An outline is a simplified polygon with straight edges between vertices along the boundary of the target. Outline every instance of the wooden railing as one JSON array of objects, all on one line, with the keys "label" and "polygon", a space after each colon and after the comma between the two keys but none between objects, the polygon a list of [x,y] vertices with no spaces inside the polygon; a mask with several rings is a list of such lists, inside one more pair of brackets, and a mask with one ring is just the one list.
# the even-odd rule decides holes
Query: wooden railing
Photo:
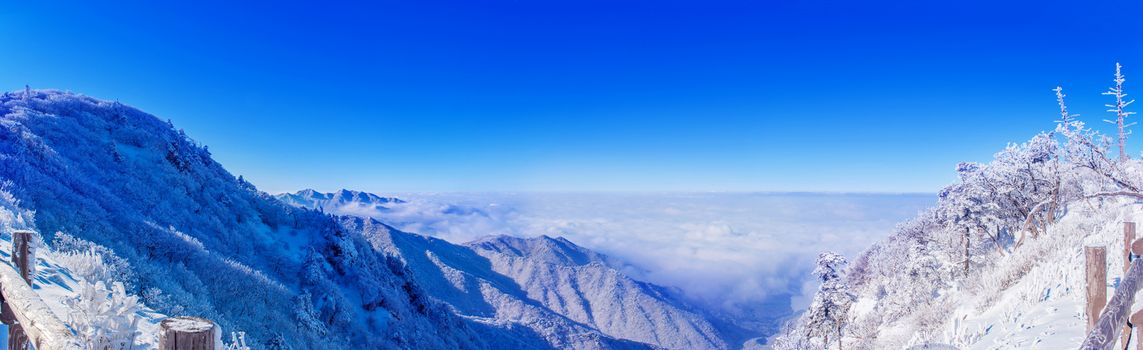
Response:
[{"label": "wooden railing", "polygon": [[1143,254],[1143,239],[1135,239],[1135,224],[1131,222],[1124,222],[1124,273],[1110,301],[1105,304],[1107,283],[1106,274],[1106,247],[1085,247],[1085,269],[1087,288],[1086,309],[1088,334],[1081,346],[1082,350],[1110,350],[1120,343],[1119,349],[1126,349],[1132,339],[1131,328],[1136,330],[1136,350],[1143,350],[1143,311],[1131,314],[1135,295],[1143,286],[1143,259],[1138,258]]},{"label": "wooden railing", "polygon": [[8,349],[26,350],[29,343],[39,350],[82,349],[73,331],[59,318],[55,315],[38,295],[33,291],[31,269],[35,261],[29,246],[33,233],[29,231],[15,231],[12,235],[13,248],[11,256],[13,265],[0,264],[0,295],[3,301],[0,321],[8,326]]},{"label": "wooden railing", "polygon": [[[33,269],[36,260],[30,248],[34,233],[30,231],[14,231],[12,235],[12,265],[0,264],[0,322],[8,326],[8,339],[7,350],[27,350],[30,344],[37,350],[79,350],[85,348],[81,340],[48,306],[33,289]],[[214,322],[204,319],[192,317],[175,317],[162,320],[160,324],[159,349],[164,350],[216,350],[216,341],[220,336],[220,329]]]}]

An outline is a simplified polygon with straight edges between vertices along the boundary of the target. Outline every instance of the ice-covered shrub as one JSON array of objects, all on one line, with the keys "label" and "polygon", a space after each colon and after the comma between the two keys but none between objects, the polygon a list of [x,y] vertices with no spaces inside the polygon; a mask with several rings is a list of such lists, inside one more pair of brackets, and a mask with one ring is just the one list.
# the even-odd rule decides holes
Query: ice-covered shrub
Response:
[{"label": "ice-covered shrub", "polygon": [[34,212],[29,211],[20,207],[19,202],[8,190],[14,185],[9,181],[4,181],[0,183],[0,231],[6,232],[10,232],[17,229],[30,229],[34,227]]},{"label": "ice-covered shrub", "polygon": [[231,341],[223,346],[223,350],[252,350],[248,345],[247,347],[246,341],[245,332],[231,332]]},{"label": "ice-covered shrub", "polygon": [[100,255],[97,254],[92,250],[81,252],[65,252],[58,255],[57,262],[69,270],[75,277],[88,283],[92,283],[113,280],[112,274]]},{"label": "ice-covered shrub", "polygon": [[91,283],[80,281],[77,290],[79,295],[64,301],[70,311],[67,318],[68,325],[74,330],[86,349],[101,350],[124,350],[133,349],[138,332],[137,326],[139,319],[138,313],[143,309],[137,297],[127,294],[122,283],[113,283],[110,288],[102,281]]},{"label": "ice-covered shrub", "polygon": [[115,282],[123,283],[128,289],[132,289],[136,282],[136,277],[129,263],[109,249],[100,245],[61,232],[57,232],[53,243],[55,259],[58,263],[76,275],[77,279],[83,280],[89,283],[103,282],[107,284]]}]

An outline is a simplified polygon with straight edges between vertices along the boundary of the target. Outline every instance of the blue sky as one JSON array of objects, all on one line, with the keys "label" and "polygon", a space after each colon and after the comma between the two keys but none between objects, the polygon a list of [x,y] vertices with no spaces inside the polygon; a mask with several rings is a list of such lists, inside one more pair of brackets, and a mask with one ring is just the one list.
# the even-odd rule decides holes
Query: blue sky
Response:
[{"label": "blue sky", "polygon": [[[844,191],[933,192],[953,180],[956,161],[984,161],[1008,142],[1018,142],[1052,126],[1056,111],[1051,88],[1063,83],[1074,111],[1093,124],[1107,116],[1102,107],[1115,61],[1125,64],[1129,90],[1143,75],[1142,29],[1143,5],[1130,1],[1089,2],[865,1],[375,1],[368,5],[336,1],[314,3],[223,1],[177,2],[151,1],[19,1],[0,4],[0,88],[58,88],[128,103],[173,122],[210,148],[222,164],[268,191],[350,188],[379,191]],[[1141,140],[1129,147],[1135,156],[1143,149]]]}]

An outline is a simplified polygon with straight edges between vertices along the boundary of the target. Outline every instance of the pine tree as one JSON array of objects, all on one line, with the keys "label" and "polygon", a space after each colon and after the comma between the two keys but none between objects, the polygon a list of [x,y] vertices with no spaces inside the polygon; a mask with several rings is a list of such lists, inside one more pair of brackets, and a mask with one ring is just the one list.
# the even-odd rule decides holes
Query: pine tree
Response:
[{"label": "pine tree", "polygon": [[822,284],[807,313],[807,328],[810,338],[821,338],[823,346],[828,347],[831,335],[837,340],[838,348],[842,349],[842,337],[849,310],[856,298],[850,291],[846,279],[845,272],[848,262],[845,257],[836,253],[827,251],[820,254],[813,274]]},{"label": "pine tree", "polygon": [[1126,137],[1129,133],[1126,129],[1136,123],[1125,123],[1125,119],[1136,112],[1125,112],[1125,108],[1135,101],[1133,100],[1125,100],[1127,95],[1124,91],[1123,86],[1125,79],[1121,72],[1122,67],[1117,61],[1114,83],[1116,84],[1107,91],[1102,94],[1107,95],[1114,96],[1116,101],[1115,105],[1109,104],[1104,105],[1110,109],[1106,110],[1116,114],[1116,121],[1106,120],[1104,121],[1117,125],[1119,156],[1119,160],[1125,160],[1129,158],[1126,153],[1125,148]]}]

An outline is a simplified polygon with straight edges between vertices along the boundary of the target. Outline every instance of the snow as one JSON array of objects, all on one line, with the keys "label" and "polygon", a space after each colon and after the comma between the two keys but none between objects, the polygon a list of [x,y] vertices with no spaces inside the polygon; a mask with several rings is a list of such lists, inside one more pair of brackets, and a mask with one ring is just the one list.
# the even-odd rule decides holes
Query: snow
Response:
[{"label": "snow", "polygon": [[[4,228],[0,237],[0,285],[8,302],[25,311],[29,319],[23,323],[40,329],[39,333],[48,336],[77,332],[79,337],[70,337],[41,344],[46,348],[63,348],[82,345],[90,349],[94,344],[86,342],[92,336],[85,331],[138,331],[141,336],[127,334],[130,338],[120,338],[121,344],[107,349],[153,349],[157,347],[157,321],[166,317],[143,305],[105,309],[102,305],[116,304],[105,288],[105,295],[92,294],[87,278],[111,281],[116,274],[96,254],[69,254],[36,246],[44,244],[34,235],[31,247],[34,263],[31,288],[17,288],[26,284],[16,270],[11,260],[12,238],[11,232],[28,229],[33,226],[34,216],[32,212],[20,207],[18,202],[6,189],[0,189],[0,227]],[[80,306],[97,312],[84,314],[74,305],[78,301]],[[116,292],[123,297],[122,284],[117,284]],[[72,343],[73,338],[81,343]]]},{"label": "snow", "polygon": [[[1056,225],[1051,236],[1031,243],[1038,246],[1029,247],[1042,263],[1036,265],[1017,283],[1002,293],[992,306],[981,309],[975,307],[982,303],[982,296],[968,294],[958,297],[960,306],[952,315],[953,322],[946,326],[945,342],[967,349],[1050,349],[1062,347],[1078,347],[1085,337],[1085,287],[1083,245],[1100,245],[1108,247],[1108,296],[1113,295],[1116,281],[1122,277],[1121,249],[1122,245],[1122,222],[1143,219],[1143,205],[1133,202],[1126,202],[1110,208],[1082,209],[1070,213]],[[1143,305],[1136,296],[1136,310]],[[1012,257],[1008,260],[1016,260],[1020,257]]]},{"label": "snow", "polygon": [[216,327],[213,322],[204,319],[191,317],[177,317],[165,320],[161,323],[165,328],[179,332],[190,333],[199,333],[209,331]]}]

